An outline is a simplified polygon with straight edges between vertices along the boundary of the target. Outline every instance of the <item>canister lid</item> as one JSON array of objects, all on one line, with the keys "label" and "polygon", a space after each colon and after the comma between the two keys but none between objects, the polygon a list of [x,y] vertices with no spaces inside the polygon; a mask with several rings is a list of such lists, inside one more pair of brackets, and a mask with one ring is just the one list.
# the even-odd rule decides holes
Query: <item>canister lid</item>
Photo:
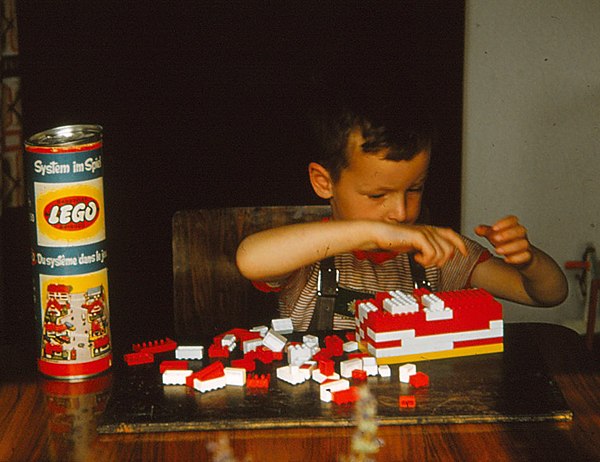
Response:
[{"label": "canister lid", "polygon": [[30,137],[25,143],[26,145],[33,146],[56,147],[67,146],[71,146],[96,142],[102,139],[102,127],[99,125],[92,125],[81,124],[77,125],[69,125],[53,128],[36,134]]}]

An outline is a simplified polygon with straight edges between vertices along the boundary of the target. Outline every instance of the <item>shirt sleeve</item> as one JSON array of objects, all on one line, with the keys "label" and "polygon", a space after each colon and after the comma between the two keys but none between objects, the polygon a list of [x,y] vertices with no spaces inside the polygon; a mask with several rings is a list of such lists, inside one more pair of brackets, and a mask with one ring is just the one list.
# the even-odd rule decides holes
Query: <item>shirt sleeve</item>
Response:
[{"label": "shirt sleeve", "polygon": [[474,268],[480,263],[492,257],[490,252],[478,243],[468,238],[461,236],[467,248],[467,257],[457,252],[452,259],[441,268],[439,291],[446,291],[459,290],[470,287],[471,276]]}]

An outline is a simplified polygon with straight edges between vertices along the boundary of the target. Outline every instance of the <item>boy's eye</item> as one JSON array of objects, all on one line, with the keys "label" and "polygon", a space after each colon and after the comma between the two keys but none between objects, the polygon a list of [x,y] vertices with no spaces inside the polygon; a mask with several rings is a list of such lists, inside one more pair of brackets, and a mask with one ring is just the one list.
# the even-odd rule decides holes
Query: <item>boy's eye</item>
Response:
[{"label": "boy's eye", "polygon": [[411,188],[407,190],[408,192],[413,193],[419,193],[423,192],[424,188],[424,186],[419,186],[417,187]]},{"label": "boy's eye", "polygon": [[367,196],[371,199],[379,199],[384,197],[386,195],[383,193],[379,194],[370,194]]}]

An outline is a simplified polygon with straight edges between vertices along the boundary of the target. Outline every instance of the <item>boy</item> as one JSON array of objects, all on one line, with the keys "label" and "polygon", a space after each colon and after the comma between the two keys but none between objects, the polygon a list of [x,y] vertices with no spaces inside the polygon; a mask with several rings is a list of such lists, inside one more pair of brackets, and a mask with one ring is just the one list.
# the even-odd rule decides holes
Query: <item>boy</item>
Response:
[{"label": "boy", "polygon": [[376,291],[402,290],[410,293],[416,284],[427,283],[432,291],[456,290],[470,286],[484,288],[497,297],[529,305],[552,306],[561,303],[567,295],[567,283],[563,272],[551,258],[529,242],[525,229],[514,216],[508,216],[491,225],[480,225],[474,231],[489,241],[499,257],[494,257],[480,245],[448,229],[419,224],[422,197],[431,155],[433,131],[428,119],[419,115],[419,106],[404,106],[398,111],[379,110],[372,114],[347,108],[326,119],[319,127],[322,157],[308,166],[310,182],[316,194],[330,203],[332,215],[330,220],[290,225],[259,232],[244,239],[238,248],[237,263],[240,272],[262,290],[280,291],[280,311],[282,316],[291,317],[295,330],[354,329],[351,300],[370,297]]}]

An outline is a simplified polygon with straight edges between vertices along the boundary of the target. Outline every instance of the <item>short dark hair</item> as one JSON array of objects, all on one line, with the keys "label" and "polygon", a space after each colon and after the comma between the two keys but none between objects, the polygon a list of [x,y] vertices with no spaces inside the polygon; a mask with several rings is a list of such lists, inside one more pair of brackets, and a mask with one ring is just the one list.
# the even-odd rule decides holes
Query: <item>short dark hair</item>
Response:
[{"label": "short dark hair", "polygon": [[331,101],[325,105],[315,114],[314,121],[316,146],[311,156],[328,170],[334,182],[338,181],[343,169],[350,164],[347,150],[349,134],[354,130],[359,129],[365,141],[362,145],[362,151],[366,154],[387,150],[386,159],[393,160],[409,160],[424,150],[430,151],[435,137],[434,125],[426,100],[412,94],[405,96],[388,97],[368,95],[364,98],[356,97],[351,101]]}]

